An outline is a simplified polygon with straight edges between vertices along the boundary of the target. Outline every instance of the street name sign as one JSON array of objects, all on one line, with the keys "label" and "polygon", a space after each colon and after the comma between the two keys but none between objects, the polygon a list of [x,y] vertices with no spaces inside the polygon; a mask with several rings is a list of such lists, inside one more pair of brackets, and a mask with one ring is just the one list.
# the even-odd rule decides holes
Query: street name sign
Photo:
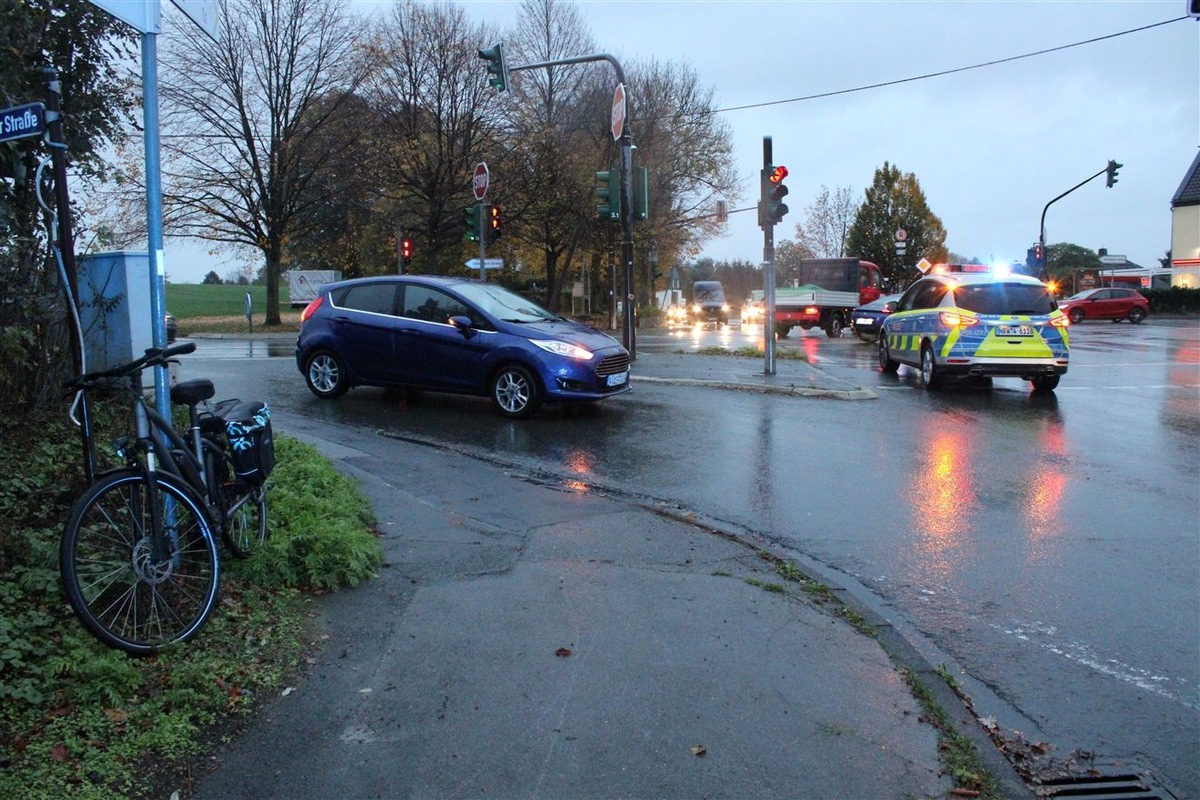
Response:
[{"label": "street name sign", "polygon": [[43,103],[37,102],[0,111],[0,142],[31,136],[40,135],[46,131],[46,120],[45,107]]},{"label": "street name sign", "polygon": [[[504,258],[486,258],[484,261],[484,269],[491,270],[496,270],[503,269],[504,265]],[[480,259],[472,259],[463,264],[470,269],[476,270],[480,269]]]}]

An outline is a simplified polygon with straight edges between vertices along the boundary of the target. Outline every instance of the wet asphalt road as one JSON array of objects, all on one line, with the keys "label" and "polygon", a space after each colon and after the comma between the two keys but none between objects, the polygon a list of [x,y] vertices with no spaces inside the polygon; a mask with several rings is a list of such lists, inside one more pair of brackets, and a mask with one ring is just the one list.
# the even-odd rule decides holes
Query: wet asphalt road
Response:
[{"label": "wet asphalt road", "polygon": [[[263,397],[295,414],[359,424],[570,481],[671,502],[727,524],[756,531],[793,550],[805,564],[845,582],[908,630],[934,663],[945,663],[968,690],[979,714],[1031,741],[1051,744],[1050,756],[1111,770],[1145,770],[1180,796],[1200,798],[1200,327],[1194,320],[1151,320],[1138,327],[1093,322],[1072,328],[1072,367],[1053,397],[1032,397],[1025,382],[1003,379],[926,394],[905,367],[897,377],[878,372],[870,344],[795,331],[779,347],[803,351],[822,371],[872,390],[879,399],[854,402],[806,399],[642,383],[629,395],[579,410],[549,409],[526,423],[505,422],[481,400],[360,389],[331,404],[310,396],[293,364],[290,342],[203,341],[190,363],[216,381],[219,393]],[[639,354],[757,343],[762,329],[638,331]]]}]

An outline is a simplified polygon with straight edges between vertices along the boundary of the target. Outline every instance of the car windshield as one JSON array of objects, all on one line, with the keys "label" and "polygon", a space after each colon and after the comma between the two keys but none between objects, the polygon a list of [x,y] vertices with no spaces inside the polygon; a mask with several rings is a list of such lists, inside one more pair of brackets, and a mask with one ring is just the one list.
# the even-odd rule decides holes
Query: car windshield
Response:
[{"label": "car windshield", "polygon": [[694,287],[694,301],[698,303],[711,302],[724,302],[723,288],[719,285],[704,285],[696,284]]},{"label": "car windshield", "polygon": [[495,284],[467,283],[454,286],[459,294],[486,313],[508,322],[527,323],[561,319],[561,318],[523,297]]},{"label": "car windshield", "polygon": [[986,284],[967,284],[957,287],[954,292],[955,305],[960,308],[984,315],[1040,315],[1049,314],[1055,307],[1054,301],[1044,285],[1035,285],[1015,283],[990,283]]}]

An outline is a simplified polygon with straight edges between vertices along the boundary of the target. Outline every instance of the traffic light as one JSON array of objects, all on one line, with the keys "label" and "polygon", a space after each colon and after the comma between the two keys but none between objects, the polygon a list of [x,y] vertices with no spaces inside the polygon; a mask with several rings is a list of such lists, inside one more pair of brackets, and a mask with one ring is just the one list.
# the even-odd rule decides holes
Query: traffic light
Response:
[{"label": "traffic light", "polygon": [[479,240],[481,225],[481,212],[482,206],[479,204],[473,204],[463,209],[463,215],[464,235],[467,240],[473,242],[478,242]]},{"label": "traffic light", "polygon": [[643,220],[648,218],[649,177],[647,167],[635,167],[633,171],[633,203],[634,219]]},{"label": "traffic light", "polygon": [[596,172],[597,185],[596,192],[597,198],[602,202],[597,207],[598,216],[602,219],[616,220],[620,218],[621,201],[620,197],[619,170]]},{"label": "traffic light", "polygon": [[408,266],[411,262],[413,257],[413,239],[406,237],[401,240],[401,255],[404,266]]},{"label": "traffic light", "polygon": [[789,209],[782,201],[788,193],[788,188],[782,183],[789,173],[785,166],[775,166],[767,165],[762,170],[760,179],[761,197],[759,207],[759,227],[764,228],[779,224]]},{"label": "traffic light", "polygon": [[508,91],[508,72],[505,62],[502,44],[497,44],[489,48],[479,50],[479,56],[487,61],[487,71],[489,75],[489,83],[501,93]]},{"label": "traffic light", "polygon": [[497,205],[490,205],[487,233],[487,241],[489,244],[494,242],[501,236],[501,207]]},{"label": "traffic light", "polygon": [[1106,170],[1106,188],[1112,188],[1117,181],[1117,171],[1124,165],[1109,159]]}]

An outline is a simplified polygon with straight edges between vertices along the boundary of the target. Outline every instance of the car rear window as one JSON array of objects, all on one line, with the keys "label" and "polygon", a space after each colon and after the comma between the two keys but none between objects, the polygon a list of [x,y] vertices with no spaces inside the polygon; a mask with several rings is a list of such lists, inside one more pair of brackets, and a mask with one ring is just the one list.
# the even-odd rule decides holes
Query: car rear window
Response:
[{"label": "car rear window", "polygon": [[1040,315],[1049,314],[1055,307],[1054,301],[1044,286],[1023,284],[995,283],[996,284],[962,285],[955,289],[954,298],[956,307],[984,315]]}]

